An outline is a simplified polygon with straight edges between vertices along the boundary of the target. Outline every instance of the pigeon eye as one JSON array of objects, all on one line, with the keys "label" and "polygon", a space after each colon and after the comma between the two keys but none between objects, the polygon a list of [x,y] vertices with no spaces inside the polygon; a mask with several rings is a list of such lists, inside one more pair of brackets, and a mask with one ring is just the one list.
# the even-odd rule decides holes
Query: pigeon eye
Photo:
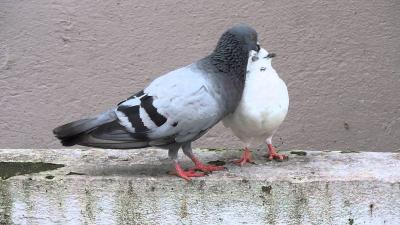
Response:
[{"label": "pigeon eye", "polygon": [[254,56],[250,59],[252,59],[252,62],[254,62],[258,60],[259,59],[258,56]]}]

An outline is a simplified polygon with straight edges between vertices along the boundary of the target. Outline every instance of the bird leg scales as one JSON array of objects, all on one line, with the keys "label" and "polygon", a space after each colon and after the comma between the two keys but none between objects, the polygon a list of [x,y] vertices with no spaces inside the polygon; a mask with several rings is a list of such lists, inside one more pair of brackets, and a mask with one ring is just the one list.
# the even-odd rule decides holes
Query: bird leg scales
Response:
[{"label": "bird leg scales", "polygon": [[190,170],[186,171],[182,169],[180,165],[176,162],[175,165],[175,171],[170,173],[173,175],[175,175],[184,179],[188,181],[192,180],[191,179],[190,177],[202,177],[206,175],[206,174],[201,172],[197,172],[194,170]]},{"label": "bird leg scales", "polygon": [[276,151],[275,147],[271,144],[267,144],[268,148],[268,160],[272,160],[274,159],[278,161],[288,160],[288,156],[284,154],[278,154]]},{"label": "bird leg scales", "polygon": [[199,170],[205,172],[209,172],[223,170],[226,168],[222,166],[208,165],[206,165],[204,164],[192,154],[190,157],[193,162],[194,162],[195,166],[189,169],[188,171],[194,171]]},{"label": "bird leg scales", "polygon": [[254,161],[250,158],[252,158],[251,156],[251,152],[246,146],[245,148],[242,155],[240,159],[232,161],[236,164],[242,166],[247,163],[254,163]]}]

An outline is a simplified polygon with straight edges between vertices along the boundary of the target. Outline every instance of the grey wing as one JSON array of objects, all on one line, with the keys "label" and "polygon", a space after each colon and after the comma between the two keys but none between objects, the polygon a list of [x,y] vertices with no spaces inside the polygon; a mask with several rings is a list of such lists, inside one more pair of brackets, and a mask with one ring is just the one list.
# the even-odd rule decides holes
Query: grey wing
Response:
[{"label": "grey wing", "polygon": [[148,140],[149,144],[158,146],[178,142],[183,142],[190,141],[197,138],[219,121],[223,114],[220,105],[215,98],[208,80],[196,69],[192,66],[188,66],[171,72],[155,80],[145,89],[129,99],[119,104],[116,110],[116,114],[121,125],[135,138]]},{"label": "grey wing", "polygon": [[210,84],[202,73],[192,65],[171,72],[153,81],[147,88],[122,102],[116,107],[91,118],[84,119],[76,121],[57,127],[53,131],[56,137],[60,139],[62,144],[66,146],[71,146],[76,144],[104,148],[115,148],[119,149],[132,148],[141,148],[149,146],[156,146],[165,147],[176,142],[180,143],[194,140],[198,138],[221,119],[223,114],[223,108],[214,97],[219,95],[211,88],[215,85]]}]

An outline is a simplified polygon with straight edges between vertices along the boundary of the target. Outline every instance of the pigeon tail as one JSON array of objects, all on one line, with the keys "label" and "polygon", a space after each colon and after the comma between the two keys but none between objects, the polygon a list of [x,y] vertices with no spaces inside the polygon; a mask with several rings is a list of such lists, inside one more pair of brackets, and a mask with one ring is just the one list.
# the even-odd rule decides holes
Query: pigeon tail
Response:
[{"label": "pigeon tail", "polygon": [[100,126],[113,121],[117,118],[114,111],[116,109],[112,109],[95,116],[95,117],[83,119],[68,123],[64,125],[58,127],[53,130],[54,135],[60,140],[63,146],[72,146],[79,143],[83,136],[84,136]]}]

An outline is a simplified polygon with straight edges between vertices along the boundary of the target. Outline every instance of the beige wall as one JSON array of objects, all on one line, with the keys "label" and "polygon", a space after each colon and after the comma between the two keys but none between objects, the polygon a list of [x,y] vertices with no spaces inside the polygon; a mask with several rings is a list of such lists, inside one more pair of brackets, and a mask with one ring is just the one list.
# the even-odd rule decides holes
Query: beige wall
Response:
[{"label": "beige wall", "polygon": [[[288,85],[291,99],[288,117],[275,137],[275,144],[283,148],[376,150],[383,151],[400,149],[400,4],[398,0],[362,1],[250,1],[246,0],[234,1],[171,1],[41,1],[37,4],[30,1],[1,0],[0,8],[0,148],[40,148],[61,147],[51,133],[52,128],[60,124],[102,111],[135,92],[161,74],[194,61],[209,53],[223,31],[238,22],[245,22],[253,26],[259,33],[260,42],[263,47],[279,55],[272,64]],[[197,142],[196,146],[215,146],[240,147],[241,145],[231,133],[219,125]]]}]

